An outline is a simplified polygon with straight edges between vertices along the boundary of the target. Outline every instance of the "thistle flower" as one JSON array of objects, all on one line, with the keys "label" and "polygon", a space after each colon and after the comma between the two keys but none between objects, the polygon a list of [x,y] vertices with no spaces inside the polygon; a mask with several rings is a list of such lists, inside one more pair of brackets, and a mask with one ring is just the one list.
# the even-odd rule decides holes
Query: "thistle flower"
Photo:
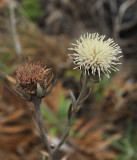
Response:
[{"label": "thistle flower", "polygon": [[28,61],[24,64],[19,66],[19,67],[16,73],[16,87],[17,91],[18,91],[23,94],[27,95],[27,98],[28,96],[30,100],[32,98],[30,97],[37,96],[41,98],[45,96],[44,95],[53,77],[51,70],[52,69],[45,69],[45,66],[44,68],[39,64],[34,64]]},{"label": "thistle flower", "polygon": [[83,71],[88,75],[97,75],[99,76],[99,80],[101,80],[101,73],[104,73],[109,79],[109,73],[111,73],[111,70],[116,71],[120,70],[116,67],[117,64],[121,64],[122,63],[118,63],[119,59],[123,56],[119,56],[118,54],[123,53],[118,45],[119,44],[115,44],[113,39],[109,38],[108,40],[103,40],[105,39],[105,35],[101,36],[100,37],[98,33],[88,34],[88,33],[85,35],[80,37],[80,39],[76,41],[76,44],[71,44],[74,45],[74,48],[70,48],[68,49],[74,51],[74,53],[73,54],[69,54],[70,58],[72,58],[74,63],[76,66],[74,69],[78,68]]}]

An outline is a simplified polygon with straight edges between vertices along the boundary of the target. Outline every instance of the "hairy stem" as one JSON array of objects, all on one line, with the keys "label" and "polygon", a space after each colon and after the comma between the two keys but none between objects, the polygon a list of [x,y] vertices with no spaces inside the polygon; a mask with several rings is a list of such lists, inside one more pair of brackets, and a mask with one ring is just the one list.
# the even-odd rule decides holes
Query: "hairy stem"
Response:
[{"label": "hairy stem", "polygon": [[80,93],[75,103],[77,104],[75,104],[76,108],[74,107],[70,117],[66,126],[65,132],[64,133],[60,141],[60,143],[59,143],[54,151],[54,154],[57,152],[62,145],[66,139],[69,133],[72,121],[77,110],[78,104],[79,106],[80,101],[82,98],[85,92],[89,79],[88,75],[87,77],[86,75],[84,82]]},{"label": "hairy stem", "polygon": [[48,140],[47,135],[45,132],[44,128],[43,127],[43,120],[40,108],[41,99],[36,98],[35,97],[32,101],[35,107],[36,112],[36,116],[39,128],[40,132],[41,135],[44,141],[44,143],[45,143],[48,150],[50,156],[49,160],[53,160],[53,156],[51,148]]},{"label": "hairy stem", "polygon": [[80,93],[78,97],[76,102],[76,106],[78,106],[80,102],[80,101],[84,94],[89,80],[89,76],[87,75],[86,75],[82,88]]}]

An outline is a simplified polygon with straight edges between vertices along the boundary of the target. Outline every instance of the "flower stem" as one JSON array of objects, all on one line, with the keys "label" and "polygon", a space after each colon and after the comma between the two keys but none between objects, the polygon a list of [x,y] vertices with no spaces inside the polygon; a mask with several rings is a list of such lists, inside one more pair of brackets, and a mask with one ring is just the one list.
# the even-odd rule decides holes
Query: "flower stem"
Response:
[{"label": "flower stem", "polygon": [[87,75],[86,75],[82,88],[80,93],[78,97],[76,102],[76,106],[78,106],[80,102],[80,101],[84,94],[89,80],[89,76]]},{"label": "flower stem", "polygon": [[40,132],[41,135],[44,141],[44,143],[45,143],[48,150],[50,156],[49,160],[53,160],[53,156],[52,151],[50,147],[49,140],[48,142],[47,134],[46,134],[44,129],[43,126],[43,120],[40,108],[41,99],[35,98],[34,97],[32,101],[35,107],[36,112],[36,116],[39,128]]},{"label": "flower stem", "polygon": [[57,152],[62,145],[66,139],[69,133],[72,121],[77,110],[78,104],[79,106],[80,101],[84,94],[89,80],[89,76],[86,75],[82,88],[80,93],[76,101],[76,105],[75,103],[76,108],[73,108],[73,110],[69,119],[67,123],[65,131],[60,141],[60,143],[59,143],[54,151],[54,154]]}]

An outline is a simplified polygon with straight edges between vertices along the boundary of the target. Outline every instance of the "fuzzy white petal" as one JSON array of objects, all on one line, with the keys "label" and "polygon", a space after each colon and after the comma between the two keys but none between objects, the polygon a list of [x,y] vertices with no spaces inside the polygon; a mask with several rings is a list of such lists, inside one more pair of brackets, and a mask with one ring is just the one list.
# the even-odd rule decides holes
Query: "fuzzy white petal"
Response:
[{"label": "fuzzy white petal", "polygon": [[73,50],[74,52],[73,54],[69,54],[70,58],[72,58],[74,63],[77,66],[74,68],[79,68],[82,70],[84,69],[85,74],[94,74],[92,75],[98,74],[100,81],[101,79],[101,73],[104,73],[109,79],[109,73],[111,73],[110,69],[111,70],[118,71],[118,70],[115,66],[121,63],[118,63],[119,59],[123,56],[121,55],[119,56],[122,52],[119,46],[114,41],[112,38],[107,39],[109,40],[103,40],[105,39],[105,35],[101,36],[100,37],[98,33],[89,34],[87,33],[80,37],[80,39],[76,41],[76,44],[71,44],[75,47],[73,48],[69,48],[69,50]]}]

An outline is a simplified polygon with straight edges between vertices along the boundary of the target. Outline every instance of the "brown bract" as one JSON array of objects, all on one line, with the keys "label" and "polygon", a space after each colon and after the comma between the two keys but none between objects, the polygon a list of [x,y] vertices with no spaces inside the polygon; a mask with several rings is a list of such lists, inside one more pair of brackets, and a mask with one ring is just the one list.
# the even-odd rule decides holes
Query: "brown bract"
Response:
[{"label": "brown bract", "polygon": [[29,97],[35,96],[44,97],[45,92],[46,94],[46,89],[47,89],[53,77],[53,75],[51,69],[46,69],[46,67],[42,67],[41,64],[34,64],[28,61],[24,64],[19,66],[17,71],[16,78],[16,88],[19,92],[24,94],[24,93]]}]

